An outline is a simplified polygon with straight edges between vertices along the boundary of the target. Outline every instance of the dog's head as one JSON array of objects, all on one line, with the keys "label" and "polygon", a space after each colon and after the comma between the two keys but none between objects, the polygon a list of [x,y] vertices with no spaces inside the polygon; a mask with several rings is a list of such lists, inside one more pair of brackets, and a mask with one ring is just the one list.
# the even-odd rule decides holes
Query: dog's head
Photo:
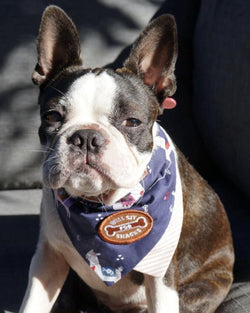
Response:
[{"label": "dog's head", "polygon": [[39,131],[41,142],[44,146],[46,151],[43,168],[44,184],[52,188],[65,188],[68,193],[75,197],[82,196],[92,199],[99,199],[107,204],[111,204],[122,196],[142,178],[153,149],[153,125],[163,106],[168,103],[166,99],[174,93],[176,88],[174,70],[177,53],[176,25],[173,17],[169,15],[162,16],[152,22],[140,35],[122,69],[117,70],[107,69],[83,69],[80,53],[80,43],[76,28],[68,16],[59,7],[51,6],[45,10],[42,19],[38,40],[38,61],[33,76],[33,82],[40,86],[39,102],[41,113],[41,125]]}]

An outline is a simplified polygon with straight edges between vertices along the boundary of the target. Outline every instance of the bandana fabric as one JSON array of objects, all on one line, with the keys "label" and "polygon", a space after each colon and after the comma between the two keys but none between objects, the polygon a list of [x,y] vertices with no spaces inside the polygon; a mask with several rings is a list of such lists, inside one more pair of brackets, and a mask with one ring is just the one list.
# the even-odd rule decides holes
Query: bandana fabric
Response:
[{"label": "bandana fabric", "polygon": [[[164,275],[177,245],[180,233],[182,221],[182,209],[178,214],[176,206],[177,202],[182,205],[180,200],[176,199],[176,186],[180,185],[175,156],[174,147],[168,136],[157,123],[154,128],[154,147],[151,159],[147,167],[147,174],[130,193],[112,206],[107,206],[80,198],[75,199],[68,197],[63,200],[57,195],[57,191],[54,191],[54,195],[57,209],[65,230],[76,249],[89,265],[104,282],[107,286],[111,286],[133,269],[152,275]],[[101,222],[107,217],[119,211],[124,211],[127,209],[145,212],[151,216],[153,220],[153,226],[150,232],[144,237],[132,243],[126,244],[115,244],[104,241],[98,234],[98,229]],[[158,268],[162,258],[164,258],[164,267]],[[166,260],[166,252],[168,255],[168,260]],[[181,195],[178,190],[178,197]],[[174,233],[174,239],[171,237]]]}]

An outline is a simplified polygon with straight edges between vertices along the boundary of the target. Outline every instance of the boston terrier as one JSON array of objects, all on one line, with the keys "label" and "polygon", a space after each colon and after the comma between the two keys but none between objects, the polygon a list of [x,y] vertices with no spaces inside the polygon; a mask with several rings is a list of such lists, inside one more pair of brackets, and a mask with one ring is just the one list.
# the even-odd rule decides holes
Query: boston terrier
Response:
[{"label": "boston terrier", "polygon": [[48,6],[43,15],[38,38],[38,61],[33,74],[33,82],[40,87],[39,101],[41,116],[40,139],[44,149],[43,178],[44,185],[41,206],[41,224],[38,244],[30,267],[28,287],[19,313],[50,313],[71,267],[93,291],[100,304],[100,312],[107,310],[112,312],[185,313],[213,313],[229,292],[233,277],[232,272],[234,257],[230,227],[223,207],[217,195],[190,165],[163,128],[155,121],[164,109],[174,107],[176,103],[171,97],[176,89],[174,70],[177,56],[177,34],[175,20],[171,15],[163,15],[151,22],[140,35],[123,67],[115,70],[102,68],[88,69],[82,67],[80,43],[76,28],[70,18],[57,6]]}]

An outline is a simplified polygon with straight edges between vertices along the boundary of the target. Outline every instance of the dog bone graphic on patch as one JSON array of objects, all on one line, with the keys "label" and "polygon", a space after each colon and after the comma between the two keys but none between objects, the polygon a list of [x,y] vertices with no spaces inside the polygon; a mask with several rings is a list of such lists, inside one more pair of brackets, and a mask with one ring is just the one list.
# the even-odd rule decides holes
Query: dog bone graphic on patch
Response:
[{"label": "dog bone graphic on patch", "polygon": [[122,224],[119,226],[113,226],[109,225],[104,228],[105,231],[108,236],[113,236],[118,232],[120,232],[132,229],[137,227],[141,228],[145,228],[147,226],[147,222],[145,217],[138,217],[136,221],[132,223],[128,223]]},{"label": "dog bone graphic on patch", "polygon": [[104,241],[115,244],[127,244],[132,243],[146,236],[151,230],[153,225],[153,221],[152,217],[148,214],[144,212],[135,210],[128,210],[126,211],[118,212],[111,215],[104,219],[101,224],[99,228],[98,232],[100,236]]}]

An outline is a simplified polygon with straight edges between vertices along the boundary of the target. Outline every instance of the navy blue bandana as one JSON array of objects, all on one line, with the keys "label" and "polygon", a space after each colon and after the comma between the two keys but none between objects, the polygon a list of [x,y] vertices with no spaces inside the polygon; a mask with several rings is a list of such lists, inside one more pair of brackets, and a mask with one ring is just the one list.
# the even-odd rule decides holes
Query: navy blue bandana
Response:
[{"label": "navy blue bandana", "polygon": [[[174,205],[175,198],[176,178],[176,162],[172,144],[169,141],[165,132],[157,125],[154,140],[154,147],[152,157],[147,167],[147,174],[130,193],[112,206],[107,206],[80,198],[75,199],[68,196],[63,200],[58,195],[58,191],[54,191],[56,206],[60,217],[66,231],[75,248],[89,265],[104,282],[107,286],[111,286],[135,267],[153,248],[161,238],[165,232],[170,222]],[[101,223],[109,216],[117,212],[125,212],[126,209],[144,212],[150,215],[153,221],[153,226],[149,233],[144,237],[134,242],[127,244],[117,244],[106,242],[99,236],[98,231]]]}]

